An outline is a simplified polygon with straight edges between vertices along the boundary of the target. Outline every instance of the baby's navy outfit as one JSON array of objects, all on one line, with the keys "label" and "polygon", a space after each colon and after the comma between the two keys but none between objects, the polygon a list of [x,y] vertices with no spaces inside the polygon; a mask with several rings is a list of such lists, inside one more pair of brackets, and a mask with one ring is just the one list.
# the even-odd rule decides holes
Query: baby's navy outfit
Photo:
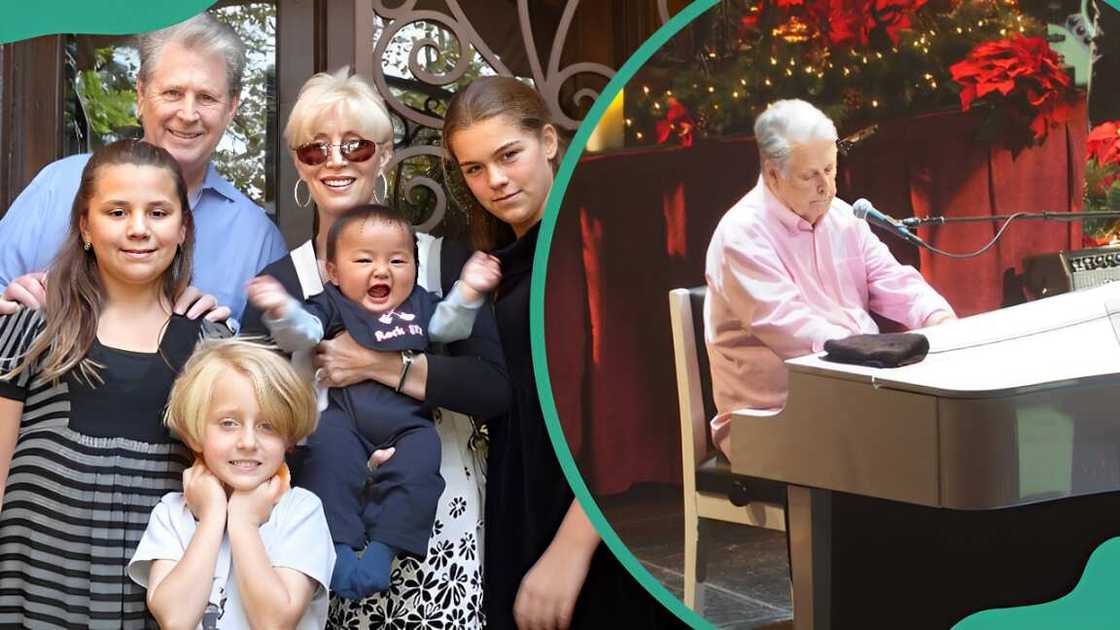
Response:
[{"label": "baby's navy outfit", "polygon": [[[372,539],[422,559],[426,553],[438,501],[446,484],[440,474],[441,444],[430,414],[424,403],[374,381],[363,381],[346,387],[329,389],[329,405],[322,414],[316,431],[310,436],[296,482],[321,498],[333,541],[361,550]],[[397,309],[377,316],[343,296],[334,285],[327,284],[324,291],[305,302],[304,309],[322,323],[325,339],[347,331],[358,344],[370,349],[390,352],[427,350],[430,344],[428,327],[440,298],[417,286]],[[367,465],[372,451],[395,446],[395,455],[371,472]]]}]

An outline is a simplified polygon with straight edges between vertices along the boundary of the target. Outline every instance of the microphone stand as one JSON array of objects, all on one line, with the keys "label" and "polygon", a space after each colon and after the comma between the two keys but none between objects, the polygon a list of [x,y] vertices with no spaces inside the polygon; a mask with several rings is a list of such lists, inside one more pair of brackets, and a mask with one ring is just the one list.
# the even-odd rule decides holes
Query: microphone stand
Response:
[{"label": "microphone stand", "polygon": [[[1009,215],[976,216],[964,217],[914,217],[898,220],[897,223],[906,229],[926,224],[946,225],[956,223],[1003,222],[992,239],[978,251],[967,253],[954,253],[937,248],[915,235],[908,241],[937,254],[956,259],[963,259],[975,257],[989,250],[1000,238],[1013,221],[1023,219],[1071,222],[1093,219],[1120,218],[1120,211],[1086,212],[1045,212],[1031,213],[1022,212]],[[904,236],[896,234],[900,239]]]},{"label": "microphone stand", "polygon": [[1010,215],[999,215],[956,217],[931,216],[900,219],[899,223],[908,228],[924,225],[944,225],[958,223],[969,223],[992,222],[1015,220],[1034,220],[1070,222],[1091,219],[1097,219],[1120,218],[1120,211],[1060,212],[1043,211],[1038,213],[1018,213]]}]

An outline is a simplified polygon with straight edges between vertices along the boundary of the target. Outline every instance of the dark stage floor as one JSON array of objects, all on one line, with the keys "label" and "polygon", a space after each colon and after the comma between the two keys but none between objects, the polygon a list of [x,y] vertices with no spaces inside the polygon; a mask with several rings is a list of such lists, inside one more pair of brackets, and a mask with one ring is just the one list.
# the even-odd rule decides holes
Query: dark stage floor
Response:
[{"label": "dark stage floor", "polygon": [[[791,627],[792,609],[789,586],[785,533],[726,523],[716,523],[712,529],[713,541],[701,614],[718,627],[740,629],[767,627]],[[681,490],[674,486],[642,485],[624,494],[599,498],[599,503],[617,533],[646,568],[679,598],[683,593],[683,520]]]}]

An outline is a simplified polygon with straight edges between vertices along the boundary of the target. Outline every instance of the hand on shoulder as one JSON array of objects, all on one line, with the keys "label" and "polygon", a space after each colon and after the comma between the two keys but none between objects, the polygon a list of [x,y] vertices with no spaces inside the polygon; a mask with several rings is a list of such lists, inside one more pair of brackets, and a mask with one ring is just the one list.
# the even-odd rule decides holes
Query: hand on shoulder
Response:
[{"label": "hand on shoulder", "polygon": [[0,298],[0,314],[10,314],[15,312],[20,305],[32,309],[39,309],[45,306],[47,300],[46,293],[46,272],[33,272],[16,278],[4,289],[3,294]]}]

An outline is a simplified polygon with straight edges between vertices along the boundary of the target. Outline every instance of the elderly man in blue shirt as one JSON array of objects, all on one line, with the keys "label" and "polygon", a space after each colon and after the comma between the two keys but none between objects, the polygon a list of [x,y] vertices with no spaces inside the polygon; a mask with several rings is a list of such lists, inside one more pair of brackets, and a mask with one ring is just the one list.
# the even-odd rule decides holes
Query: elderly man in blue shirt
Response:
[{"label": "elderly man in blue shirt", "polygon": [[[139,37],[141,64],[137,81],[138,112],[146,141],[168,150],[180,164],[186,181],[195,224],[194,286],[214,297],[218,304],[228,306],[233,316],[238,318],[245,305],[244,285],[264,266],[288,253],[285,242],[275,225],[260,208],[218,173],[209,160],[238,106],[246,48],[234,31],[205,12],[186,21]],[[89,153],[64,158],[44,167],[14,202],[0,222],[0,286],[5,287],[0,306],[0,314],[14,310],[13,300],[35,308],[45,300],[41,273],[56,255],[67,233],[71,206]],[[190,304],[181,300],[175,311],[182,314]]]}]

